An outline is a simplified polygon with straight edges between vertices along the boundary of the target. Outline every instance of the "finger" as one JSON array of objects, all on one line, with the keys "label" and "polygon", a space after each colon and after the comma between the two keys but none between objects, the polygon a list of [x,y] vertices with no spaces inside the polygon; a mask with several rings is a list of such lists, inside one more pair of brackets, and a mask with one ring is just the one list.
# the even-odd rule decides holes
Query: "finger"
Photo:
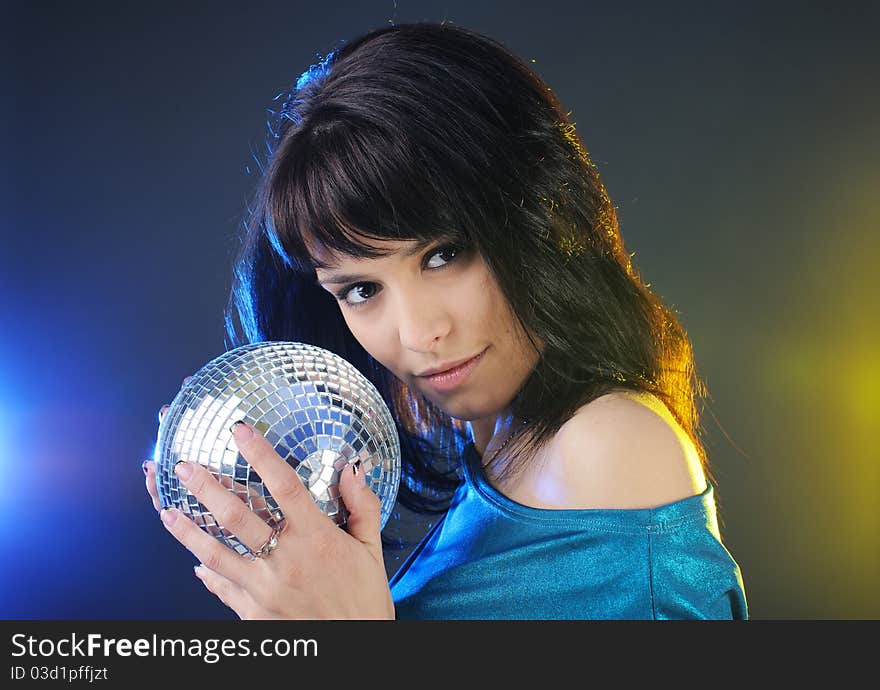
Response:
[{"label": "finger", "polygon": [[[219,480],[223,487],[241,497],[248,496],[248,503],[254,512],[259,514],[262,510],[267,516],[273,513],[265,497],[258,489],[251,485],[246,486],[233,480],[229,475],[220,475]],[[161,502],[158,495],[156,476],[156,465],[154,461],[146,460],[142,465],[146,478],[146,487],[152,498],[157,511],[161,509]]]},{"label": "finger", "polygon": [[168,404],[164,404],[160,409],[158,413],[158,418],[160,425],[162,421],[162,420],[170,407],[170,405]]},{"label": "finger", "polygon": [[218,477],[215,476],[222,486],[243,500],[247,495],[247,503],[256,514],[260,515],[268,515],[273,513],[268,501],[256,484],[252,484],[244,485],[235,481],[229,474],[222,474]]},{"label": "finger", "polygon": [[184,378],[181,385],[181,388],[187,384],[193,377],[194,376],[188,376]]},{"label": "finger", "polygon": [[219,483],[209,471],[202,466],[194,463],[180,461],[175,465],[174,472],[183,484],[212,514],[219,524],[234,535],[252,551],[256,552],[272,536],[272,528],[252,511],[241,499]]},{"label": "finger", "polygon": [[[244,501],[244,496],[248,497],[246,502],[257,515],[274,516],[277,511],[274,506],[270,506],[264,495],[252,485],[245,485],[236,481],[227,474],[223,474],[217,479],[226,490],[236,495]],[[145,460],[143,464],[144,472],[147,476],[147,490],[152,498],[154,507],[158,510],[162,510],[162,503],[159,499],[159,491],[156,481],[156,463],[151,460]]]},{"label": "finger", "polygon": [[379,498],[366,483],[366,472],[362,462],[358,461],[343,470],[340,474],[339,485],[342,499],[349,513],[346,528],[349,534],[365,544],[376,560],[381,562],[383,558],[381,540],[381,502]]},{"label": "finger", "polygon": [[244,422],[236,422],[232,427],[233,436],[240,453],[262,478],[263,482],[283,512],[287,520],[287,530],[302,533],[312,533],[316,528],[325,527],[325,515],[318,507],[310,492],[294,469],[281,458],[267,439]]},{"label": "finger", "polygon": [[[264,511],[267,515],[273,513],[265,497],[253,486],[247,486],[235,481],[229,475],[222,475],[219,479],[222,486],[241,497],[247,495],[249,500],[249,504],[255,512]],[[148,460],[142,463],[146,477],[146,487],[153,501],[153,505],[157,511],[161,510],[161,502],[158,495],[156,472],[156,463]]]},{"label": "finger", "polygon": [[242,619],[249,618],[251,600],[245,590],[223,576],[201,564],[194,568],[194,574],[203,583],[207,590],[219,598],[221,602],[231,609]]},{"label": "finger", "polygon": [[203,564],[239,585],[248,580],[248,568],[250,561],[235,552],[197,526],[192,520],[175,508],[163,508],[160,514],[163,523],[167,530]]},{"label": "finger", "polygon": [[161,509],[161,504],[158,493],[156,478],[155,463],[151,461],[145,461],[143,464],[144,471],[146,476],[145,482],[147,490],[152,499],[154,507],[157,511]]}]

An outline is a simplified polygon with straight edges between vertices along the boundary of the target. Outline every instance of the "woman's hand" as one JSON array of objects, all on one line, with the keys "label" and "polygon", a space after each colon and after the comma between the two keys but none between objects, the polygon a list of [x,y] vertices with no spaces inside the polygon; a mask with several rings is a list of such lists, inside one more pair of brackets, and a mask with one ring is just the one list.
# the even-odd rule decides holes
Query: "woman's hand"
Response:
[{"label": "woman's hand", "polygon": [[[340,492],[349,514],[346,533],[322,512],[296,472],[277,454],[271,444],[250,425],[235,424],[234,435],[239,451],[257,472],[285,515],[285,527],[277,538],[277,547],[266,556],[254,559],[241,556],[201,529],[176,508],[162,510],[162,520],[168,530],[202,562],[195,572],[203,584],[242,619],[292,618],[297,619],[394,619],[394,607],[381,554],[381,501],[364,482],[364,473],[347,466],[340,474]],[[259,552],[274,534],[272,528],[200,465],[181,461],[174,469],[182,484],[230,531],[253,552]],[[158,508],[154,463],[146,464],[147,488]]]},{"label": "woman's hand", "polygon": [[[147,490],[152,500],[153,505],[156,511],[161,511],[161,506],[156,481],[156,466],[155,461],[147,460],[142,463],[142,468],[145,475],[145,482]],[[159,408],[158,417],[159,424],[161,424],[162,420],[170,407],[168,403]],[[187,375],[182,382],[181,387],[185,385],[192,377]]]}]

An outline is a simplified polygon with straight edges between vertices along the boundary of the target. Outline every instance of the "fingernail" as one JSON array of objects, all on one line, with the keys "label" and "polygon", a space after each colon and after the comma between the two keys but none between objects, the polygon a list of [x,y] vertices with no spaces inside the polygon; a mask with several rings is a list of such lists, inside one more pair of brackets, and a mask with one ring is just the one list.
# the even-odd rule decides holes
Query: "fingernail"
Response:
[{"label": "fingernail", "polygon": [[200,579],[204,578],[203,577],[203,569],[201,564],[194,566],[194,574]]},{"label": "fingernail", "polygon": [[148,466],[149,460],[145,460],[142,464],[142,468],[145,475],[149,474],[148,473]]},{"label": "fingernail", "polygon": [[253,435],[253,429],[248,425],[242,421],[237,421],[230,426],[230,431],[238,442],[250,439]]},{"label": "fingernail", "polygon": [[193,472],[193,466],[189,463],[183,460],[179,460],[174,467],[174,473],[180,478],[185,481],[189,480]]},{"label": "fingernail", "polygon": [[160,424],[162,420],[170,407],[170,405],[166,404],[160,408],[160,409],[158,413],[158,417]]},{"label": "fingernail", "polygon": [[162,509],[160,516],[163,523],[167,526],[172,526],[177,519],[178,515],[177,511],[173,508],[166,508],[168,507]]},{"label": "fingernail", "polygon": [[355,477],[359,476],[359,471],[362,460],[357,460],[353,463],[352,467],[352,471]]}]

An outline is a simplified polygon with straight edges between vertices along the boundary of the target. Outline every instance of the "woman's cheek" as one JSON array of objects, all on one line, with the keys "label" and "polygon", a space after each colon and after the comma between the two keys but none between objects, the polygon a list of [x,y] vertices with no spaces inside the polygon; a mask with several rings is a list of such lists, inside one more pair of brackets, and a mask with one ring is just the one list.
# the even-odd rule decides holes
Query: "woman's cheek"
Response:
[{"label": "woman's cheek", "polygon": [[340,303],[340,307],[343,318],[351,334],[366,351],[373,356],[373,353],[367,338],[368,334],[365,332],[356,316],[352,315],[351,310],[344,305]]},{"label": "woman's cheek", "polygon": [[378,320],[349,314],[344,316],[346,322],[352,335],[370,356],[387,369],[399,376],[393,357],[393,349],[387,338],[391,336],[389,329]]}]

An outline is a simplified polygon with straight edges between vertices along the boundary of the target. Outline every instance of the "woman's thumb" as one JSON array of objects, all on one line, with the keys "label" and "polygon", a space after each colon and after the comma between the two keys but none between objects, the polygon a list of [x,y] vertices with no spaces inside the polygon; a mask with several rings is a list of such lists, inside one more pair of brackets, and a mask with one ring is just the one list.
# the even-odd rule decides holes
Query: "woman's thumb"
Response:
[{"label": "woman's thumb", "polygon": [[357,461],[345,468],[341,473],[339,482],[342,499],[349,514],[346,527],[349,534],[365,544],[377,560],[382,561],[381,530],[381,502],[377,495],[370,489],[365,480],[365,473],[361,467],[361,462]]}]

